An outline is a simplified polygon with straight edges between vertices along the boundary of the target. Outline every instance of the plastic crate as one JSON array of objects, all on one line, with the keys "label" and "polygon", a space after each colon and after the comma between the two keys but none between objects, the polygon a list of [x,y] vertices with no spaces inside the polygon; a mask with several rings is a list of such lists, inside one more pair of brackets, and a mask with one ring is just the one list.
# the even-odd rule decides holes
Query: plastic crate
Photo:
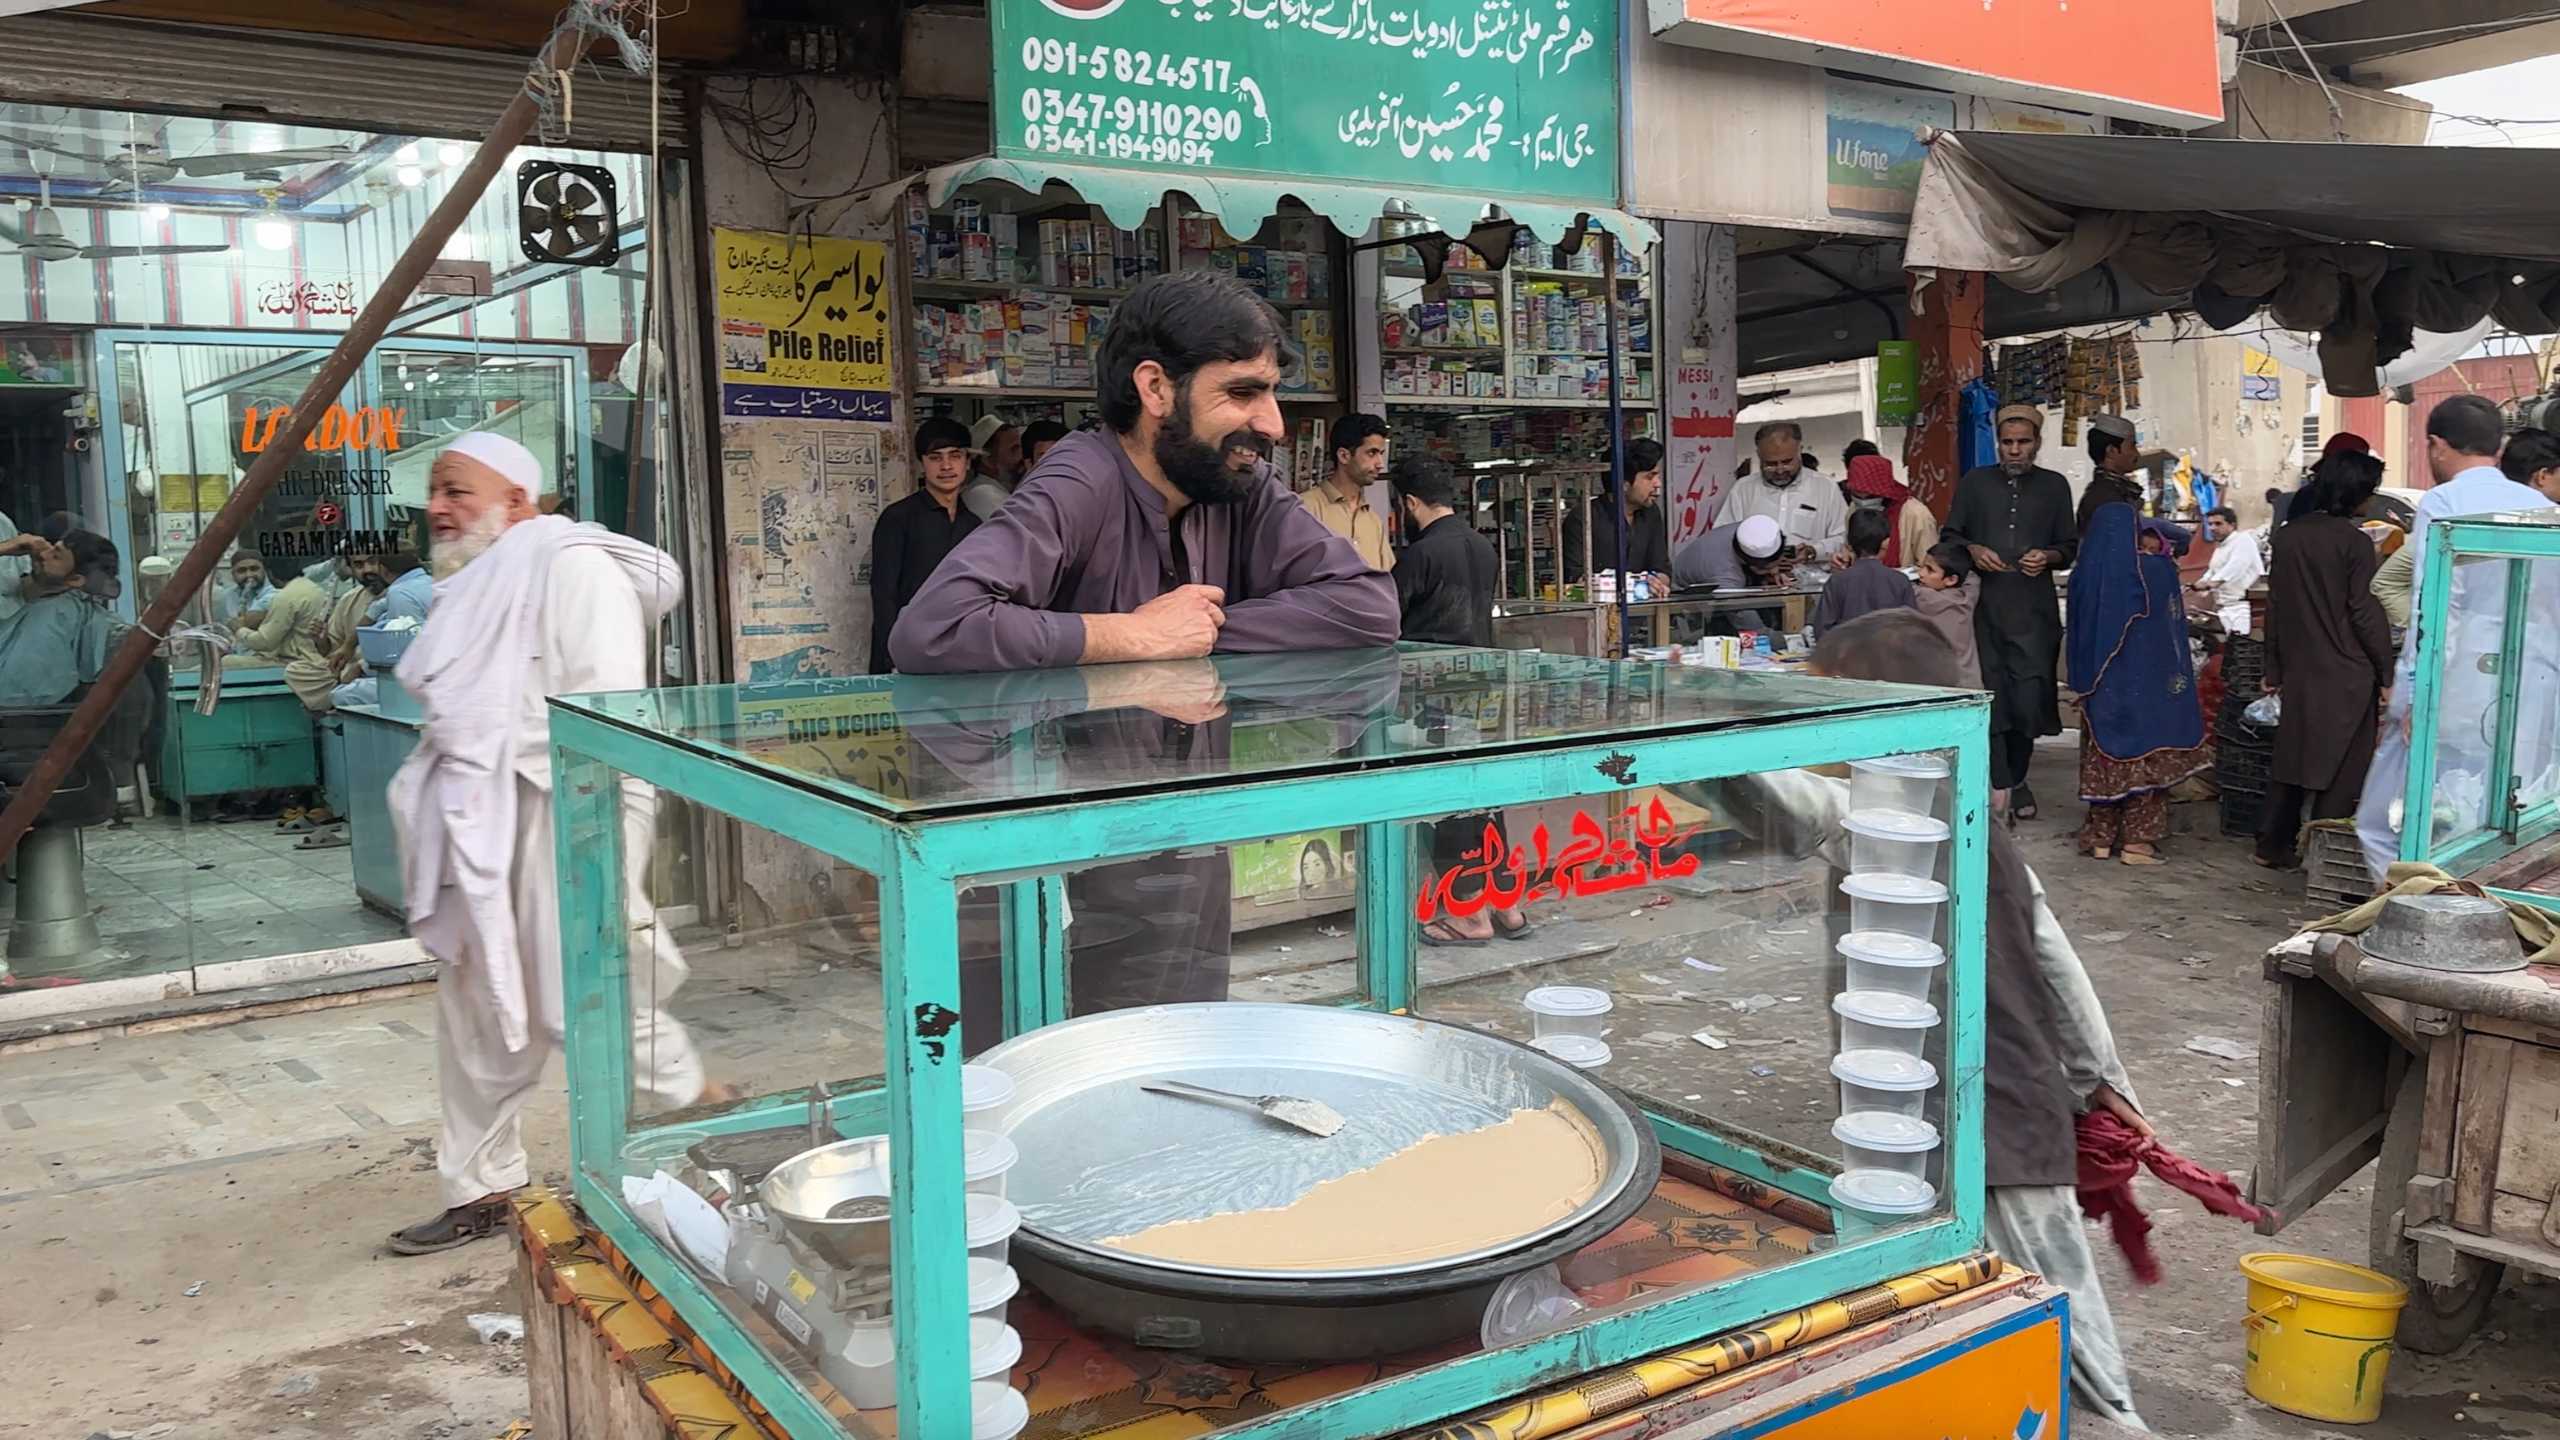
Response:
[{"label": "plastic crate", "polygon": [[2228,785],[2235,782],[2254,785],[2262,789],[2272,774],[2272,750],[2225,742],[2217,746],[2215,772],[2218,784]]},{"label": "plastic crate", "polygon": [[2218,809],[2222,834],[2228,836],[2256,836],[2263,820],[2267,796],[2262,782],[2234,781],[2222,783],[2218,797]]},{"label": "plastic crate", "polygon": [[2308,827],[2304,856],[2306,898],[2321,915],[2339,913],[2371,899],[2375,890],[2352,820],[2317,821]]}]

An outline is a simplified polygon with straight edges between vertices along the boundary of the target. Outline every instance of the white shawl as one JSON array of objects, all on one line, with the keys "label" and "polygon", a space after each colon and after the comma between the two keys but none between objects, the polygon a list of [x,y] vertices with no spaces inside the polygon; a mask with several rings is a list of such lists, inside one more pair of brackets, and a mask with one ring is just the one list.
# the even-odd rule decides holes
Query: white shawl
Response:
[{"label": "white shawl", "polygon": [[[412,933],[429,953],[451,965],[478,958],[468,979],[498,1018],[502,1038],[512,1052],[528,1044],[528,991],[512,902],[517,822],[517,765],[529,736],[521,718],[545,665],[542,612],[554,563],[571,547],[600,547],[620,566],[652,624],[671,610],[682,594],[677,566],[665,552],[592,525],[546,516],[514,524],[479,558],[436,586],[429,620],[396,669],[401,684],[419,702],[424,719],[419,741],[391,783],[389,801],[404,834],[405,900]],[[581,637],[599,644],[646,646],[647,635]]]}]

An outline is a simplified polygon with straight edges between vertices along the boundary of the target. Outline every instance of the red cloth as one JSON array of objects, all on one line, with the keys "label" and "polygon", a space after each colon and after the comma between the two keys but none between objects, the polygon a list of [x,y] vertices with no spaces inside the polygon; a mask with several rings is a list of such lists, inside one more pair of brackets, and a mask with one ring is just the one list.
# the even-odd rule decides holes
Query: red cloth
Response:
[{"label": "red cloth", "polygon": [[2105,1219],[2140,1284],[2155,1284],[2163,1275],[2148,1238],[2152,1226],[2133,1195],[2133,1180],[2138,1171],[2147,1167],[2156,1178],[2198,1199],[2211,1213],[2257,1222],[2267,1213],[2243,1199],[2238,1186],[2226,1175],[2205,1168],[2141,1134],[2111,1112],[2098,1109],[2078,1118],[2078,1200],[2086,1216]]},{"label": "red cloth", "polygon": [[2341,453],[2360,455],[2371,455],[2371,445],[2365,438],[2352,432],[2343,431],[2332,435],[2324,446],[2320,459],[2325,460]]},{"label": "red cloth", "polygon": [[1888,529],[1885,546],[1879,558],[1888,567],[1899,568],[1907,562],[1900,555],[1899,514],[1913,492],[1895,478],[1891,462],[1880,454],[1856,456],[1848,461],[1845,487],[1851,495],[1884,500]]}]

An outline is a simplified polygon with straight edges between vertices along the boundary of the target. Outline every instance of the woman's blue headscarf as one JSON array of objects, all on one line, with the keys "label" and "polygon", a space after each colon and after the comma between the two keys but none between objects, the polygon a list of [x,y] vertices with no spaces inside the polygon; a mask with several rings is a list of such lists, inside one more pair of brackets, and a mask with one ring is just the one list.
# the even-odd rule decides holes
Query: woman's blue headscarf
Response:
[{"label": "woman's blue headscarf", "polygon": [[2175,561],[2165,555],[2142,555],[2138,545],[2139,520],[2129,503],[2104,504],[2093,514],[2069,577],[2066,656],[2068,684],[2079,693],[2092,744],[2111,759],[2130,762],[2158,750],[2198,746],[2204,738]]}]

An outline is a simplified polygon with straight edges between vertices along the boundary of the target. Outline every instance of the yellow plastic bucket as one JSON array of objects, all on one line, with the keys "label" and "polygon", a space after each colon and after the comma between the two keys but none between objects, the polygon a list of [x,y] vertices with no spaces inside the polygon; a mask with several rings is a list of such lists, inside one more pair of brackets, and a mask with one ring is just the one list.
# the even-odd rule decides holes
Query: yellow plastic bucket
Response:
[{"label": "yellow plastic bucket", "polygon": [[2377,1420],[2398,1317],[2409,1293],[2405,1285],[2376,1271],[2327,1259],[2278,1253],[2245,1255],[2238,1264],[2247,1281],[2245,1385],[2248,1395],[2279,1410],[2316,1420],[2353,1424]]}]

